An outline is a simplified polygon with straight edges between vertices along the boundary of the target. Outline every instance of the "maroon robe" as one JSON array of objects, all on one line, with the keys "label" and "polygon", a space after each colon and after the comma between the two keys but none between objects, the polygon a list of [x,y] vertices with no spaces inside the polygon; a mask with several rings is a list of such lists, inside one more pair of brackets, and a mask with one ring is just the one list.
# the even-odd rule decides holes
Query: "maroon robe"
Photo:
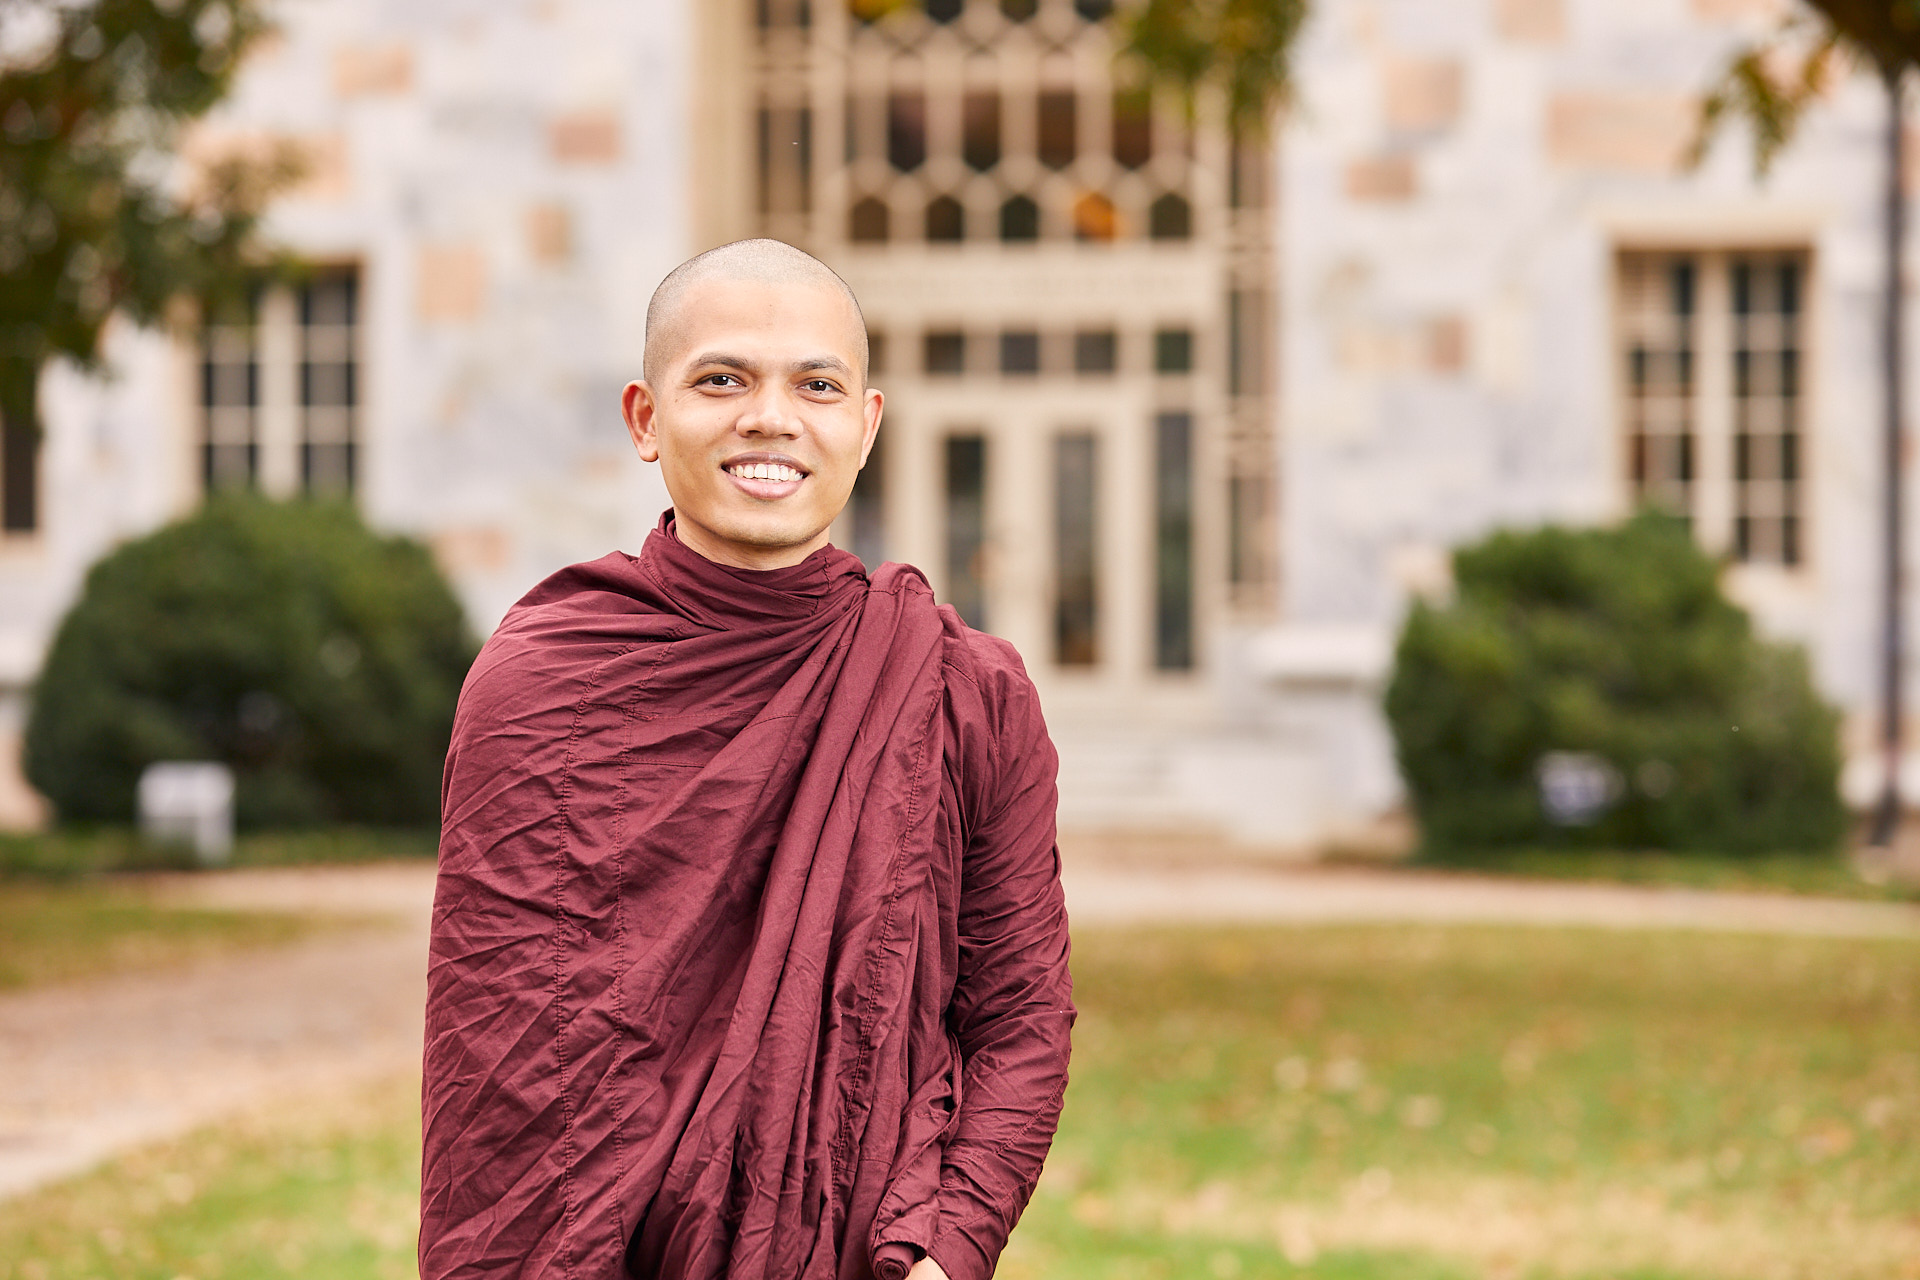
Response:
[{"label": "maroon robe", "polygon": [[422,1276],[778,1280],[897,1279],[923,1250],[958,1280],[987,1278],[1041,1170],[1064,1090],[1072,1010],[1054,828],[1056,760],[1030,683],[1010,645],[966,628],[912,569],[886,565],[869,582],[855,557],[828,547],[795,567],[757,573],[713,564],[679,543],[666,516],[637,558],[619,553],[554,574],[513,608],[482,652],[464,686],[446,771],[439,885],[433,916],[423,1109]]}]

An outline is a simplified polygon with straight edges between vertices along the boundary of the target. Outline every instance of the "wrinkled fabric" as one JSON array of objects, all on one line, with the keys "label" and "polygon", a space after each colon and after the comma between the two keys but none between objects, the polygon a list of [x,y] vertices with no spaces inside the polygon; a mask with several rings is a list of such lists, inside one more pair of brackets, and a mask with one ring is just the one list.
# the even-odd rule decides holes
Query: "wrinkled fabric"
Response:
[{"label": "wrinkled fabric", "polygon": [[468,675],[448,759],[431,949],[424,1097],[421,1276],[803,1280],[897,1278],[925,1251],[958,1280],[985,1280],[1036,1182],[1064,1091],[1071,1008],[1053,822],[1055,760],[1031,685],[1010,646],[966,629],[914,570],[887,565],[869,581],[855,558],[829,547],[792,568],[755,573],[712,564],[677,541],[668,514],[636,558],[619,553],[554,574],[512,609]]}]

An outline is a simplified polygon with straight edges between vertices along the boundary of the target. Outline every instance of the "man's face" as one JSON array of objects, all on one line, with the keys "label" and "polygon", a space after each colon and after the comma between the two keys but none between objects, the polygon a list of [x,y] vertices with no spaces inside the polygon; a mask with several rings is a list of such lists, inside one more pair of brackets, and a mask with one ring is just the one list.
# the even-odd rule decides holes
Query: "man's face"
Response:
[{"label": "man's face", "polygon": [[625,387],[622,408],[639,457],[660,463],[682,541],[713,562],[763,570],[796,564],[827,543],[829,527],[845,505],[880,425],[882,395],[862,385],[860,320],[846,298],[834,289],[810,285],[711,280],[692,286],[680,300],[658,359],[659,386],[644,380]]}]

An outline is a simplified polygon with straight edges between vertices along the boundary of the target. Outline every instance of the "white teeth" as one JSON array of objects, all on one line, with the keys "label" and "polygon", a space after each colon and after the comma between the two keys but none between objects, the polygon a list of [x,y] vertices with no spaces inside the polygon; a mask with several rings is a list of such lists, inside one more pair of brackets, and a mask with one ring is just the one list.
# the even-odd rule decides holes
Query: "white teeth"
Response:
[{"label": "white teeth", "polygon": [[802,476],[798,470],[783,464],[763,463],[754,463],[728,467],[729,472],[740,478],[780,482],[801,480]]}]

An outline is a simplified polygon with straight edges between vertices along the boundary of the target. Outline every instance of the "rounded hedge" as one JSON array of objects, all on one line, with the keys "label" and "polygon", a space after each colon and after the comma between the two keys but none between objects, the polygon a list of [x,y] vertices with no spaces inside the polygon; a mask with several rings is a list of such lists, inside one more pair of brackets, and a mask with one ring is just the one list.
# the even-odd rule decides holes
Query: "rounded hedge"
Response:
[{"label": "rounded hedge", "polygon": [[[1430,853],[1516,846],[1579,846],[1746,854],[1833,849],[1848,820],[1839,795],[1839,716],[1813,689],[1802,651],[1757,640],[1746,615],[1721,594],[1717,568],[1679,521],[1650,512],[1612,529],[1549,528],[1496,534],[1455,554],[1455,597],[1446,605],[1415,604],[1401,634],[1386,706],[1402,771]],[[1556,751],[1597,763],[1611,786],[1602,811],[1576,826],[1552,820],[1541,800],[1540,770]]]},{"label": "rounded hedge", "polygon": [[34,689],[24,745],[26,774],[64,820],[123,822],[134,818],[136,779],[155,760],[223,760],[236,770],[236,820],[249,828],[335,822],[409,826],[436,822],[440,776],[460,684],[476,650],[456,599],[420,543],[371,533],[348,504],[234,497],[211,500],[195,515],[115,550],[90,569],[81,597],[62,621]]}]

